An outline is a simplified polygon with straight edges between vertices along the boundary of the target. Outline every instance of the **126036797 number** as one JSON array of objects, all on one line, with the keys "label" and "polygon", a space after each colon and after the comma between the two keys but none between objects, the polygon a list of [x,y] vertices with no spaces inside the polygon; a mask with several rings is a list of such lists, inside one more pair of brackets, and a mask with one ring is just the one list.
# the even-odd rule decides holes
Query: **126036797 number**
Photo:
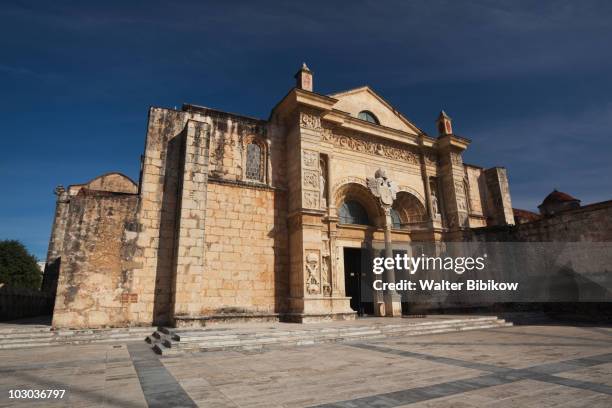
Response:
[{"label": "126036797 number", "polygon": [[63,399],[66,391],[65,389],[17,389],[15,390],[9,390],[9,398],[12,399]]}]

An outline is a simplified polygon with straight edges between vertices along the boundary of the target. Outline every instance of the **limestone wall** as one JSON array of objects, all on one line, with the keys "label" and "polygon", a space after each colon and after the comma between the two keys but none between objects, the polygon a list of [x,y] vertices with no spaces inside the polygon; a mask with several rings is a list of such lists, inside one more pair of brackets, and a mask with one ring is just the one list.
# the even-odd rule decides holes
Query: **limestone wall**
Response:
[{"label": "limestone wall", "polygon": [[507,176],[506,169],[501,167],[494,167],[484,171],[485,183],[486,181],[488,217],[491,219],[491,225],[503,225],[514,224],[514,220]]},{"label": "limestone wall", "polygon": [[473,231],[474,236],[481,240],[504,241],[537,242],[612,242],[612,201],[606,201],[586,206],[573,210],[569,210],[531,222],[510,226],[477,229]]},{"label": "limestone wall", "polygon": [[[231,183],[233,190],[222,207],[225,211],[234,198],[238,198],[255,188],[262,188],[269,193],[258,198],[263,209],[275,205],[275,196],[271,191],[284,189],[284,134],[261,121],[201,107],[185,105],[182,112],[153,107],[150,112],[141,183],[141,193],[138,217],[138,248],[135,255],[134,289],[139,301],[130,307],[131,319],[142,323],[171,324],[174,315],[191,316],[223,308],[227,305],[247,304],[230,298],[221,302],[219,296],[213,301],[207,299],[204,293],[208,289],[209,273],[213,274],[212,286],[216,284],[216,273],[202,265],[191,264],[206,251],[200,240],[207,243],[209,222],[215,222],[212,217],[195,217],[197,212],[209,209],[207,185],[213,181]],[[258,183],[244,178],[246,146],[255,139],[263,149],[264,176]],[[187,131],[189,122],[196,131],[201,127],[200,137]],[[269,260],[266,270],[274,270],[274,260]],[[268,299],[264,302],[266,311],[273,302]],[[196,147],[195,138],[202,138]]]},{"label": "limestone wall", "polygon": [[85,187],[91,190],[117,192],[130,193],[134,194],[138,192],[138,189],[135,183],[125,176],[119,173],[113,173],[108,173],[101,176],[97,177],[86,184]]},{"label": "limestone wall", "polygon": [[71,198],[67,221],[53,321],[54,327],[84,327],[125,326],[131,324],[128,312],[128,305],[138,300],[129,295],[131,286],[130,261],[136,234],[129,230],[133,224],[137,203],[137,195],[94,191],[82,188],[78,195]]},{"label": "limestone wall", "polygon": [[237,312],[271,313],[281,311],[287,294],[288,276],[287,262],[286,197],[284,193],[265,188],[250,188],[210,181],[208,188],[205,241],[205,267],[201,314],[213,314]]}]

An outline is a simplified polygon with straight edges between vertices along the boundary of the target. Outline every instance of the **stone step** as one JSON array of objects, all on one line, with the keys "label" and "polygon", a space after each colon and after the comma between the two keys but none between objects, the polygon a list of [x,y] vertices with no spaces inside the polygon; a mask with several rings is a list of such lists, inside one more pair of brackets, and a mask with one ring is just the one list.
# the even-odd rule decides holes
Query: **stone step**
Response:
[{"label": "stone step", "polygon": [[294,330],[285,330],[279,331],[274,329],[260,333],[253,331],[219,331],[214,328],[176,332],[175,329],[165,329],[164,333],[169,334],[173,340],[182,341],[189,341],[198,338],[210,338],[214,337],[225,338],[232,338],[243,335],[248,336],[288,335],[295,335],[299,336],[306,335],[315,331],[318,333],[326,333],[324,332],[336,333],[340,331],[376,330],[383,326],[388,330],[404,330],[416,326],[420,327],[437,326],[441,324],[447,325],[460,324],[478,324],[482,322],[494,322],[498,320],[496,317],[488,317],[484,318],[462,319],[450,319],[442,321],[415,323],[392,324],[377,325],[338,327],[313,329],[309,328]]},{"label": "stone step", "polygon": [[73,344],[105,343],[135,341],[141,341],[154,329],[151,327],[133,327],[129,328],[91,329],[81,329],[73,330],[63,329],[52,331],[28,333],[27,331],[19,331],[12,334],[4,334],[0,339],[0,349],[40,347]]},{"label": "stone step", "polygon": [[48,333],[52,331],[50,326],[44,327],[45,328],[39,327],[35,327],[31,328],[26,326],[27,327],[6,328],[0,329],[0,336],[11,335],[21,333],[35,334],[42,333]]},{"label": "stone step", "polygon": [[164,330],[152,347],[155,352],[164,355],[169,355],[187,352],[194,352],[228,350],[249,350],[273,347],[283,347],[324,343],[360,341],[381,339],[391,337],[411,336],[505,327],[513,325],[493,316],[489,317],[465,319],[454,319],[398,324],[383,324],[289,330],[260,329],[260,331],[249,331],[236,329],[237,331],[216,332],[215,329],[189,330],[178,331],[171,329]]},{"label": "stone step", "polygon": [[[275,333],[258,333],[253,336],[246,335],[193,338],[186,341],[174,342],[179,345],[195,342],[200,343],[217,344],[225,342],[235,342],[245,340],[250,340],[257,341],[263,338],[267,341],[272,339],[283,340],[300,340],[312,338],[322,339],[329,338],[342,338],[369,337],[379,335],[400,335],[417,331],[453,330],[474,327],[481,327],[483,324],[488,325],[498,324],[493,322],[487,323],[477,322],[479,323],[461,324],[442,324],[433,326],[423,326],[400,328],[395,327],[391,328],[382,327],[377,329],[355,330],[339,330],[331,332],[319,332],[313,331],[296,335],[278,335]],[[168,341],[162,342],[167,345]]]},{"label": "stone step", "polygon": [[411,330],[416,327],[422,328],[427,327],[432,328],[476,325],[487,323],[494,323],[498,319],[486,319],[452,320],[430,324],[379,325],[351,327],[299,330],[287,330],[279,331],[271,330],[260,332],[215,332],[214,329],[210,330],[194,331],[185,333],[170,335],[172,340],[181,342],[204,341],[230,340],[239,338],[262,337],[279,337],[294,336],[299,337],[308,336],[313,334],[322,335],[328,334],[332,335],[340,335],[344,333],[349,333],[367,331],[402,332]]},{"label": "stone step", "polygon": [[23,339],[32,338],[46,338],[53,337],[54,333],[51,331],[47,331],[45,332],[35,332],[31,333],[23,332],[17,332],[9,334],[0,334],[0,341],[7,339],[12,339],[25,338]]}]

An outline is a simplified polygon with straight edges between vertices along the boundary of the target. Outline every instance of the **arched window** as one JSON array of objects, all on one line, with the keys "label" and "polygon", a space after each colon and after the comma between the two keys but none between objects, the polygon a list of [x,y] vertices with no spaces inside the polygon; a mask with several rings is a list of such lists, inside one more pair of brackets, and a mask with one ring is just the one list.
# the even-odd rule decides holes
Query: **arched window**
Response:
[{"label": "arched window", "polygon": [[401,228],[401,222],[399,213],[395,209],[391,208],[390,213],[392,221],[392,227],[397,229]]},{"label": "arched window", "polygon": [[364,120],[368,122],[373,123],[378,125],[379,123],[378,119],[376,117],[372,112],[366,110],[359,112],[358,118]]},{"label": "arched window", "polygon": [[256,143],[253,142],[247,145],[246,163],[245,176],[247,180],[258,181],[263,181],[263,155],[262,148]]},{"label": "arched window", "polygon": [[349,224],[368,225],[370,224],[368,216],[366,210],[358,201],[350,200],[343,203],[339,210],[339,220],[340,224]]}]

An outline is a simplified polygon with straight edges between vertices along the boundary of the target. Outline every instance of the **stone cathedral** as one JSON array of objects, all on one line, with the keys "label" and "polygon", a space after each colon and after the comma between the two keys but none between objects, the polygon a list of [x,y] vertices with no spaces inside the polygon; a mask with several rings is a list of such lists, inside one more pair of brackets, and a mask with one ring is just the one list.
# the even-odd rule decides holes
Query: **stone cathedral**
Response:
[{"label": "stone cathedral", "polygon": [[[146,139],[138,184],[119,173],[106,173],[86,183],[56,188],[57,202],[43,285],[55,294],[54,327],[92,327],[146,325],[200,326],[214,321],[275,320],[302,322],[354,318],[362,309],[357,300],[355,278],[371,272],[371,268],[361,266],[372,243],[382,243],[388,226],[392,242],[460,242],[468,229],[514,223],[506,171],[501,166],[487,169],[464,163],[461,157],[471,140],[454,134],[451,118],[442,111],[437,120],[438,136],[427,135],[367,86],[325,96],[314,91],[313,74],[304,63],[295,76],[296,84],[263,120],[188,104],[178,110],[154,107],[149,109]],[[368,187],[368,180],[381,168],[398,189],[391,208],[385,212]],[[392,316],[398,312],[382,304],[374,313]]]}]

